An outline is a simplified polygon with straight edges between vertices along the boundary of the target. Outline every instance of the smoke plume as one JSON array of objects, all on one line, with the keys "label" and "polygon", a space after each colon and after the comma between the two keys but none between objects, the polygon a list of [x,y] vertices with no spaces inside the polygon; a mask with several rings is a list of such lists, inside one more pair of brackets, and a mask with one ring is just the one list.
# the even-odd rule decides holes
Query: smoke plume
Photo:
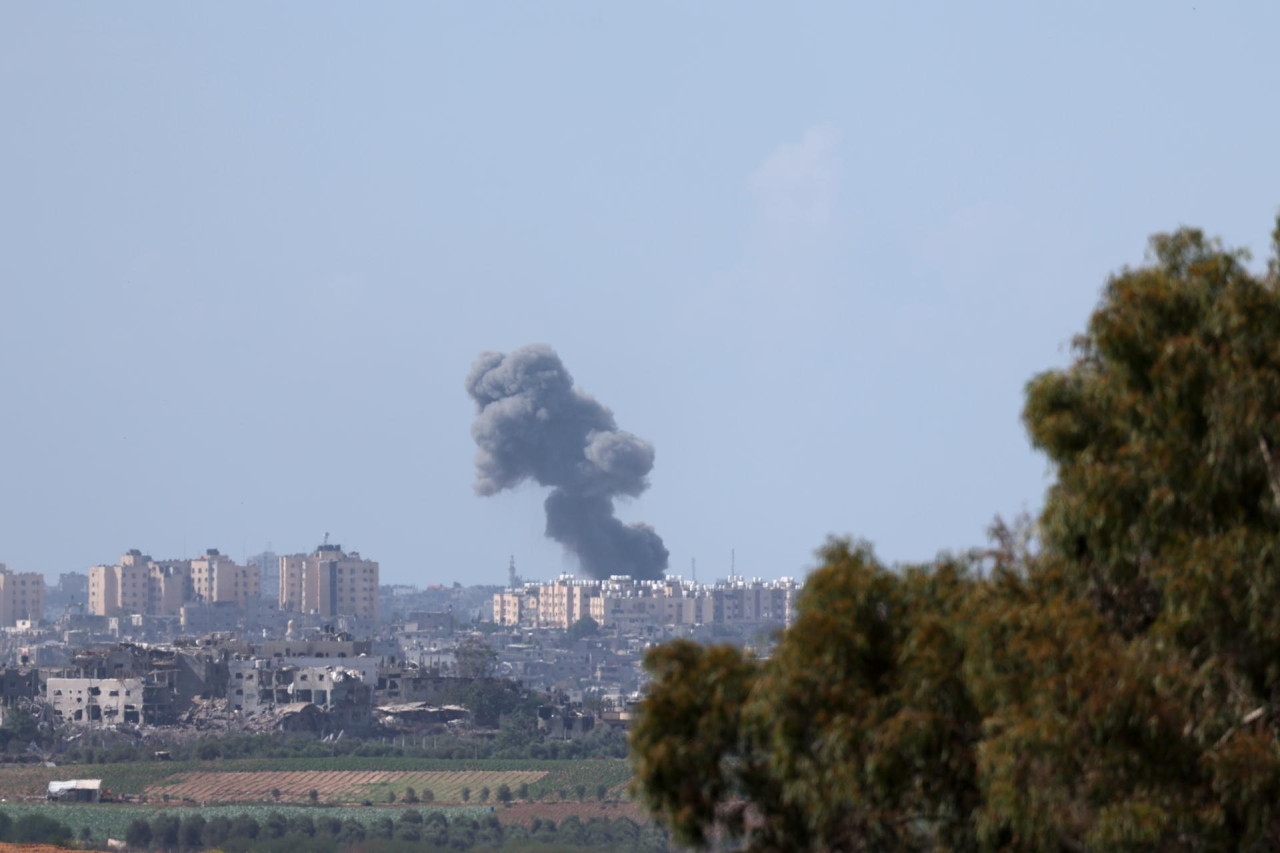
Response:
[{"label": "smoke plume", "polygon": [[625,574],[637,578],[659,578],[668,565],[668,550],[652,527],[643,523],[625,524],[613,515],[616,496],[638,496],[649,486],[647,477],[654,463],[654,449],[647,441],[617,428],[612,412],[577,387],[556,353],[546,345],[529,345],[507,354],[485,352],[474,362],[466,381],[467,391],[478,407],[471,433],[478,446],[475,488],[480,495],[491,495],[530,479],[554,489],[546,500],[546,534],[576,556],[583,570],[596,579]]}]

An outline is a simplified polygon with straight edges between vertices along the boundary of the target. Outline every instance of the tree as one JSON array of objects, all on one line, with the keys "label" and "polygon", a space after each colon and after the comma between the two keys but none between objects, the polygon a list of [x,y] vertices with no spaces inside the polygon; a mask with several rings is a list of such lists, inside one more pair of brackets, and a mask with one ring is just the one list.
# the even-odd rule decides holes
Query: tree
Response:
[{"label": "tree", "polygon": [[186,817],[182,819],[179,835],[180,844],[186,850],[198,849],[204,846],[203,839],[206,822],[204,818],[198,814]]},{"label": "tree", "polygon": [[485,678],[492,675],[497,661],[497,653],[482,639],[473,635],[468,635],[458,645],[455,650],[456,671],[458,676],[465,678]]},{"label": "tree", "polygon": [[581,618],[570,625],[566,632],[566,639],[571,643],[584,638],[597,635],[601,626],[593,618],[588,615]]},{"label": "tree", "polygon": [[125,841],[129,848],[136,849],[145,849],[151,841],[151,827],[148,821],[143,818],[135,818],[126,829]]},{"label": "tree", "polygon": [[66,846],[72,837],[72,831],[68,825],[49,816],[38,814],[27,814],[14,821],[10,833],[10,840],[20,844],[44,844]]},{"label": "tree", "polygon": [[[1280,429],[1280,222],[1274,234],[1276,254],[1265,277],[1249,272],[1246,255],[1189,229],[1151,239],[1151,264],[1113,276],[1068,369],[1044,373],[1030,383],[1024,417],[1034,444],[1048,455],[1057,472],[1040,521],[1045,554],[1033,582],[1042,586],[1033,600],[1005,599],[1003,617],[1015,628],[1001,652],[1028,662],[1023,705],[992,705],[1023,719],[1035,712],[1071,726],[1072,738],[1048,728],[1004,732],[983,746],[998,772],[984,817],[991,827],[1074,839],[1094,849],[1117,849],[1129,844],[1270,847],[1280,843],[1280,717],[1280,634],[1270,627],[1280,610],[1280,473],[1276,466]],[[1046,605],[1068,610],[1072,620],[1055,630],[1076,652],[1029,659],[1050,632],[1033,616]],[[1043,754],[1039,776],[1049,796],[1023,791],[1014,752]],[[1066,691],[1052,691],[1066,662],[1079,674]],[[1055,801],[1073,806],[1066,815],[1048,805]],[[977,682],[1002,687],[1007,675]]]},{"label": "tree", "polygon": [[35,716],[31,714],[28,708],[22,705],[17,705],[3,710],[3,722],[0,726],[0,749],[12,741],[24,746],[31,742],[40,740],[38,721]]},{"label": "tree", "polygon": [[[868,546],[836,541],[823,550],[824,565],[808,577],[795,622],[766,663],[728,646],[703,647],[685,640],[652,650],[644,661],[655,682],[643,704],[631,740],[639,795],[685,845],[706,846],[717,823],[732,837],[745,837],[752,849],[847,849],[864,841],[889,850],[943,845],[962,850],[973,842],[967,817],[974,804],[974,745],[980,723],[961,682],[962,640],[956,636],[953,615],[964,608],[971,581],[964,562],[949,561],[929,570],[891,571],[878,562]],[[764,820],[747,825],[748,802]]]},{"label": "tree", "polygon": [[511,803],[513,796],[510,786],[504,783],[499,786],[496,793],[496,798],[505,805]]},{"label": "tree", "polygon": [[682,843],[705,848],[715,830],[745,841],[748,850],[1128,850],[1273,849],[1280,845],[1280,480],[1280,221],[1267,274],[1249,272],[1246,257],[1191,229],[1152,238],[1150,264],[1112,277],[1068,368],[1041,374],[1028,385],[1024,419],[1034,445],[1047,454],[1057,473],[1035,531],[1038,551],[1018,528],[993,526],[993,547],[913,567],[883,567],[867,545],[829,542],[800,599],[795,621],[765,662],[729,648],[678,642],[649,651],[645,665],[654,678],[630,739],[637,794]]},{"label": "tree", "polygon": [[463,802],[469,802],[471,793],[471,789],[465,786],[461,788],[460,795]]},{"label": "tree", "polygon": [[171,815],[162,814],[155,817],[151,823],[151,840],[152,844],[163,849],[172,849],[179,846],[181,822],[179,818]]}]

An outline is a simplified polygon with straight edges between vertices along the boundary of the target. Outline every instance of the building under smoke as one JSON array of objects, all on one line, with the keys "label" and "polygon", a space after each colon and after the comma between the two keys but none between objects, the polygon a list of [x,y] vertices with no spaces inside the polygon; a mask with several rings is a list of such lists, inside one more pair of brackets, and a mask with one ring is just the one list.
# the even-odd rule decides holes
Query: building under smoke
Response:
[{"label": "building under smoke", "polygon": [[640,579],[659,578],[668,565],[668,551],[651,525],[623,523],[614,515],[614,498],[639,495],[649,486],[647,477],[654,463],[654,448],[646,441],[617,427],[611,411],[574,385],[573,380],[554,350],[544,345],[530,345],[508,353],[485,352],[474,362],[466,381],[467,391],[478,407],[471,433],[479,448],[476,459],[476,491],[489,496],[530,479],[553,490],[546,500],[546,534],[576,557],[585,572],[598,579],[621,574]]}]

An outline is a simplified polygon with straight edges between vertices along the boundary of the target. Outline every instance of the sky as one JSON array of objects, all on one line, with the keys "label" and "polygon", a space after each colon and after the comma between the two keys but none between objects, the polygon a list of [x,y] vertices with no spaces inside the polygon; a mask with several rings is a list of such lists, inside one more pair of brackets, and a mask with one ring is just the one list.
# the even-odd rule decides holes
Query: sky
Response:
[{"label": "sky", "polygon": [[473,406],[462,383],[479,353],[550,344],[579,384],[657,451],[647,493],[618,507],[623,519],[653,524],[671,552],[671,572],[700,578],[804,576],[828,535],[867,538],[886,562],[918,561],[983,543],[992,517],[1037,512],[1053,472],[1030,447],[1020,420],[1024,384],[1038,372],[1065,365],[1110,273],[1143,262],[1148,235],[1192,224],[1250,251],[1261,269],[1280,202],[1280,112],[1275,109],[1280,3],[380,3],[166,4],[0,3],[0,561],[19,571],[84,571],[136,547],[155,556],[308,552],[325,537],[380,562],[383,583],[503,583],[511,555],[526,578],[549,578],[575,567],[543,534],[545,489],[531,485],[483,499],[474,493]]}]

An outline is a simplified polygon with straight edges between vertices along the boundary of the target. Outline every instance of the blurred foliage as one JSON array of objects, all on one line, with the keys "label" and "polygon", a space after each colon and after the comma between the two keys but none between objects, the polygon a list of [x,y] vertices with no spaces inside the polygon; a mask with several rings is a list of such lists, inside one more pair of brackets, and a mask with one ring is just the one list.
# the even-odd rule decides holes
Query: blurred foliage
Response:
[{"label": "blurred foliage", "polygon": [[1037,525],[996,523],[991,547],[914,567],[885,567],[865,544],[833,540],[808,580],[792,624],[768,660],[683,642],[655,648],[645,661],[654,680],[630,740],[637,792],[677,839],[696,848],[738,842],[750,850],[994,850],[1079,851],[1280,849],[1280,348],[1280,222],[1276,225],[1277,256],[1262,274],[1249,271],[1247,256],[1189,228],[1152,238],[1148,264],[1112,276],[1067,368],[1038,375],[1028,385],[1024,418],[1034,446],[1048,455],[1056,475]]}]

